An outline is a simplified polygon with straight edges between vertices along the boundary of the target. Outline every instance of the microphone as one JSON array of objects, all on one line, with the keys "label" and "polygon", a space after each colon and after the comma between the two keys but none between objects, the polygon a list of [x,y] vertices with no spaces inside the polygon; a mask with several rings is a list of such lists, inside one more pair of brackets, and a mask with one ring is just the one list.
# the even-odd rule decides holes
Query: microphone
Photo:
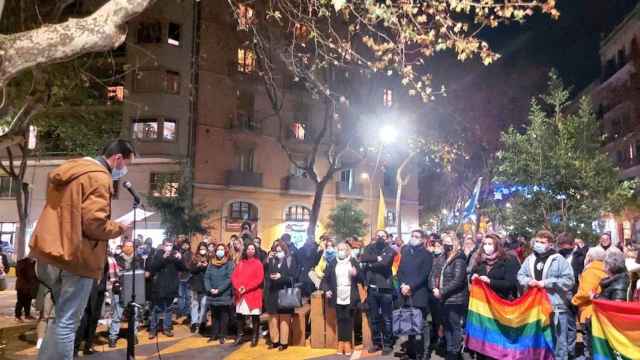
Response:
[{"label": "microphone", "polygon": [[140,205],[141,203],[141,199],[140,197],[133,187],[132,183],[130,181],[126,181],[121,185],[130,193],[134,200],[134,202],[136,205]]}]

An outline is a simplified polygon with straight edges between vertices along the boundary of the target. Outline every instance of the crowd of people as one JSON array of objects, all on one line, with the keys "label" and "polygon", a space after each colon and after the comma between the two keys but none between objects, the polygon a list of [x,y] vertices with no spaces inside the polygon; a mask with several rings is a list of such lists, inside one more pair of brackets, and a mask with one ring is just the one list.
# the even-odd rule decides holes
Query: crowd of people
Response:
[{"label": "crowd of people", "polygon": [[[529,287],[545,288],[553,308],[552,323],[556,359],[590,358],[590,322],[593,298],[621,301],[638,300],[640,265],[637,244],[629,242],[626,248],[614,246],[608,233],[602,234],[597,245],[590,248],[567,233],[556,235],[542,230],[530,241],[520,237],[503,239],[495,234],[460,237],[453,232],[426,235],[422,230],[413,230],[406,245],[381,229],[367,246],[354,237],[340,243],[324,235],[320,242],[308,241],[298,250],[287,233],[273,243],[267,252],[261,248],[261,238],[252,235],[250,224],[244,224],[241,234],[232,236],[228,244],[200,242],[194,252],[188,239],[165,240],[155,249],[149,239],[126,239],[108,254],[102,281],[95,282],[75,339],[75,352],[93,353],[92,344],[99,318],[105,317],[109,320],[108,345],[114,348],[120,336],[120,325],[125,317],[134,316],[136,332],[140,326],[147,326],[149,339],[157,338],[159,331],[172,338],[174,322],[182,318],[191,331],[223,344],[231,337],[237,346],[248,340],[254,347],[265,333],[269,349],[286,350],[291,340],[291,322],[294,309],[279,307],[278,292],[286,288],[299,287],[306,302],[314,291],[322,291],[329,306],[335,308],[337,322],[338,354],[352,354],[355,334],[362,335],[361,323],[353,320],[363,315],[368,317],[373,344],[369,351],[390,354],[398,338],[392,333],[392,311],[405,305],[419,309],[423,319],[422,335],[411,336],[403,343],[401,356],[408,359],[429,359],[433,351],[448,359],[459,359],[463,349],[464,325],[469,298],[470,281],[477,279],[485,283],[501,298],[513,301]],[[18,301],[16,305],[16,319],[30,318],[30,304],[38,292],[33,259],[26,258],[18,262]],[[123,273],[134,270],[144,271],[147,306],[129,315],[123,299]],[[39,300],[40,322],[46,322],[51,316],[51,305],[46,306],[46,287],[40,286]],[[583,330],[583,352],[575,351],[578,330]],[[260,317],[264,312],[268,319],[262,332]],[[44,339],[43,326],[37,337]]]}]

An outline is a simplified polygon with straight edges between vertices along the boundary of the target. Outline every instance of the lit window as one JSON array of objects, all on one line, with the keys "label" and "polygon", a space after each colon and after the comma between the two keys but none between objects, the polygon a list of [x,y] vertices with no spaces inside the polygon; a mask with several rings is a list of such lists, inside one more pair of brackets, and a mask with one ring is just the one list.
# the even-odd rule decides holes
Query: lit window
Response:
[{"label": "lit window", "polygon": [[237,201],[230,204],[229,213],[229,217],[233,220],[247,220],[256,221],[258,218],[258,210],[256,206],[247,202]]},{"label": "lit window", "polygon": [[308,222],[310,217],[310,210],[308,207],[299,205],[295,205],[288,207],[285,213],[285,221],[298,222]]},{"label": "lit window", "polygon": [[393,104],[393,93],[391,89],[384,89],[383,100],[383,105],[386,107],[391,107]]},{"label": "lit window", "polygon": [[37,127],[33,126],[29,126],[28,144],[27,145],[28,149],[32,150],[36,148],[37,142]]},{"label": "lit window", "polygon": [[255,69],[255,55],[252,49],[244,48],[239,48],[237,54],[237,61],[238,59],[237,69],[239,72],[246,73],[252,73]]},{"label": "lit window", "polygon": [[290,127],[291,137],[296,139],[299,140],[304,140],[305,138],[305,125],[301,123],[297,122],[293,122]]},{"label": "lit window", "polygon": [[176,140],[176,121],[174,120],[164,120],[163,123],[163,140],[171,142]]},{"label": "lit window", "polygon": [[150,173],[150,195],[158,197],[173,197],[177,196],[177,193],[180,182],[180,174],[176,173]]},{"label": "lit window", "polygon": [[158,136],[159,122],[155,119],[141,119],[133,122],[133,139],[136,140],[148,141],[151,140],[157,140]]},{"label": "lit window", "polygon": [[3,253],[8,253],[13,251],[14,241],[17,227],[17,223],[13,222],[2,222],[0,225],[0,241],[2,242],[1,247]]},{"label": "lit window", "polygon": [[306,42],[306,41],[309,37],[310,33],[309,28],[302,24],[296,23],[293,30],[294,34],[294,37],[297,42]]},{"label": "lit window", "polygon": [[391,209],[388,209],[385,215],[385,226],[395,226],[396,224],[396,222],[395,211]]},{"label": "lit window", "polygon": [[108,86],[107,89],[107,97],[109,101],[116,100],[114,101],[123,102],[124,100],[124,86],[120,85],[116,85],[118,86]]},{"label": "lit window", "polygon": [[633,151],[634,149],[634,144],[629,144],[628,153],[628,154],[629,159],[634,159],[635,155]]},{"label": "lit window", "polygon": [[254,10],[251,6],[244,4],[239,4],[238,9],[238,30],[247,30],[254,20]]},{"label": "lit window", "polygon": [[159,22],[144,22],[139,24],[137,35],[137,43],[160,43],[162,38],[162,24]]},{"label": "lit window", "polygon": [[165,90],[170,94],[179,94],[180,92],[180,75],[178,72],[172,71],[166,71],[165,76]]},{"label": "lit window", "polygon": [[243,172],[247,172],[251,173],[254,172],[255,166],[255,151],[252,149],[248,150],[239,150],[236,154],[236,167],[238,171]]},{"label": "lit window", "polygon": [[260,124],[256,120],[254,114],[254,95],[251,91],[239,90],[237,92],[237,101],[236,122],[235,127],[245,130],[254,131],[252,130],[257,130],[260,128]]},{"label": "lit window", "polygon": [[180,32],[181,26],[178,24],[170,22],[168,26],[168,36],[167,41],[169,45],[178,46],[180,46],[180,37],[181,33]]}]

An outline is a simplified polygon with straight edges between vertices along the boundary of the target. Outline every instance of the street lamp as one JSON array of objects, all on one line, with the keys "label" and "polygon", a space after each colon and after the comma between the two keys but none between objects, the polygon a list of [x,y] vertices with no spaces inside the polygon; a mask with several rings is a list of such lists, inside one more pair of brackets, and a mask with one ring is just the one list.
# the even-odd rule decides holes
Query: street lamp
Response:
[{"label": "street lamp", "polygon": [[395,142],[396,138],[397,138],[398,134],[397,130],[393,127],[388,125],[386,125],[379,129],[379,138],[382,144],[386,144],[387,145],[392,143]]},{"label": "street lamp", "polygon": [[[385,145],[388,145],[396,141],[398,134],[397,129],[389,125],[385,125],[379,129],[378,133],[380,144],[378,148],[378,152],[376,161],[375,166],[370,176],[364,172],[362,175],[362,180],[369,180],[369,186],[370,190],[369,192],[371,200],[370,213],[372,217],[374,211],[374,207],[376,203],[375,198],[373,191],[373,184],[376,174],[380,162],[383,149]],[[373,236],[374,229],[373,218],[370,220],[371,236]]]}]

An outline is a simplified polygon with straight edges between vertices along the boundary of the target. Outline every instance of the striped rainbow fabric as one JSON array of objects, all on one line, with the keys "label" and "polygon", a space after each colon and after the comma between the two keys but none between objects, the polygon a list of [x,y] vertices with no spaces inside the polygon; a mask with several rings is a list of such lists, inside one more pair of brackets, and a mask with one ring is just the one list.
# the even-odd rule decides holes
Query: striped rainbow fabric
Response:
[{"label": "striped rainbow fabric", "polygon": [[591,320],[592,330],[592,360],[624,359],[625,360],[636,360],[640,359],[640,302],[618,302],[603,300],[593,300],[594,314]]},{"label": "striped rainbow fabric", "polygon": [[531,288],[521,297],[513,301],[504,300],[492,291],[489,286],[476,278],[472,283],[466,327],[466,346],[470,349],[481,354],[497,359],[548,360],[554,359],[553,342],[550,325],[552,306],[544,289]]}]

